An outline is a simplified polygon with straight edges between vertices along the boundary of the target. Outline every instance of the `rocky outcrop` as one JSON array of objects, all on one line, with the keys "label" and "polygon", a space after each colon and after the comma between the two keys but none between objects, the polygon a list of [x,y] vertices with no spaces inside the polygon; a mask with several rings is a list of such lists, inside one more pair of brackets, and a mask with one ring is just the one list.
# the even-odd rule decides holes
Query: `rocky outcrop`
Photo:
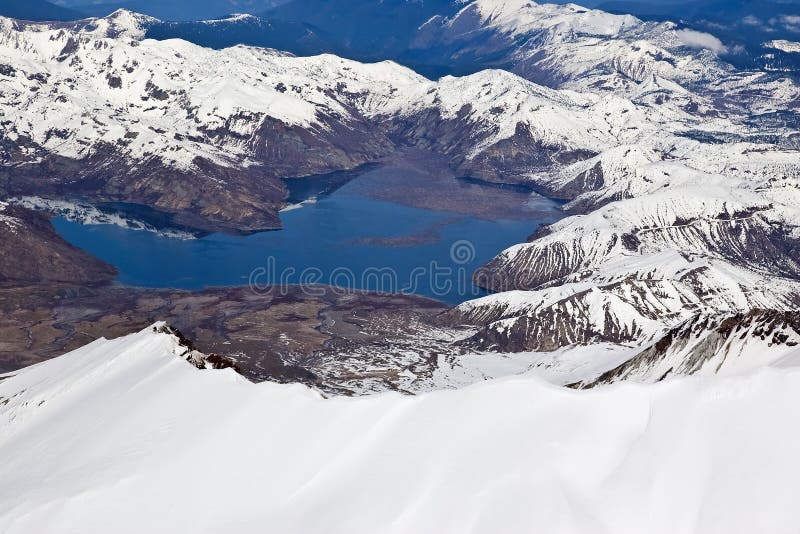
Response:
[{"label": "rocky outcrop", "polygon": [[163,323],[152,326],[153,333],[158,333],[167,334],[174,337],[177,342],[176,351],[178,356],[182,358],[200,370],[207,369],[232,369],[238,373],[241,373],[234,360],[230,358],[216,354],[206,354],[198,350],[194,345],[194,343],[185,336],[177,329],[167,324]]},{"label": "rocky outcrop", "polygon": [[785,312],[770,310],[753,310],[747,313],[726,317],[697,316],[671,329],[659,340],[623,364],[604,373],[595,380],[578,383],[574,387],[587,388],[627,380],[643,382],[657,382],[670,377],[703,374],[723,374],[736,370],[755,369],[768,364],[779,365],[782,357],[796,349],[800,341],[800,316],[795,312]]}]

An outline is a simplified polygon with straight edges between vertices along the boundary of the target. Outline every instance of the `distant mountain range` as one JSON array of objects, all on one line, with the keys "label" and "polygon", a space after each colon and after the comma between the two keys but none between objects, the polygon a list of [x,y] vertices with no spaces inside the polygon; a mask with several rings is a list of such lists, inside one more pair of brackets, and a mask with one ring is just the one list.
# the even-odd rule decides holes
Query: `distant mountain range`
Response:
[{"label": "distant mountain range", "polygon": [[273,8],[285,0],[138,0],[64,0],[59,3],[92,16],[105,16],[118,9],[123,8],[152,16],[163,20],[178,21],[201,20],[226,16],[233,13],[247,13],[251,14],[260,13]]},{"label": "distant mountain range", "polygon": [[[438,17],[450,18],[469,4],[452,0],[360,0],[251,0],[247,1],[217,0],[161,2],[154,0],[103,1],[67,0],[56,5],[42,0],[1,0],[0,15],[27,20],[72,20],[86,16],[104,16],[122,8],[149,15],[165,22],[151,27],[148,36],[158,39],[181,38],[204,46],[219,48],[241,44],[278,48],[302,55],[328,52],[359,60],[394,59],[430,77],[449,73],[464,74],[476,71],[474,57],[445,57],[428,47],[423,51],[414,42],[424,25]],[[800,52],[764,45],[775,40],[788,41],[791,47],[800,40],[800,2],[796,0],[709,0],[653,2],[632,0],[586,0],[585,4],[611,13],[632,14],[643,20],[676,21],[683,28],[713,34],[719,41],[724,59],[741,68],[757,67],[773,71],[800,72]],[[244,13],[256,16],[247,18],[231,17],[231,13]],[[207,23],[214,18],[221,21],[212,26]],[[480,65],[491,65],[490,57]]]},{"label": "distant mountain range", "polygon": [[301,22],[312,26],[340,48],[362,58],[395,57],[405,52],[418,29],[427,21],[433,17],[452,16],[463,7],[462,3],[451,0],[432,0],[420,1],[398,0],[369,0],[357,2],[350,0],[294,0],[262,14],[268,19]]},{"label": "distant mountain range", "polygon": [[800,72],[800,54],[765,48],[763,43],[777,39],[800,41],[800,0],[715,0],[648,2],[632,0],[612,0],[599,3],[598,8],[615,13],[629,13],[646,20],[673,20],[693,29],[712,33],[727,45],[728,53],[725,59],[744,66],[754,63],[770,70]]},{"label": "distant mountain range", "polygon": [[[407,0],[363,0],[355,3],[347,0],[294,0],[262,12],[247,20],[226,18],[226,22],[210,28],[206,22],[178,21],[151,28],[149,36],[156,38],[180,37],[205,46],[218,48],[240,44],[274,47],[300,54],[329,52],[360,60],[394,59],[428,76],[471,73],[479,68],[497,65],[490,53],[472,57],[445,41],[436,42],[425,36],[440,20],[451,19],[462,10],[470,12],[470,4],[446,0],[411,2]],[[616,0],[602,3],[608,12],[634,15],[644,20],[677,22],[679,28],[713,34],[720,56],[741,68],[759,67],[771,71],[800,72],[800,53],[765,47],[764,43],[778,39],[794,43],[800,41],[800,3],[768,0],[714,0],[656,3]],[[469,26],[466,16],[461,16],[458,23]],[[451,27],[449,34],[460,33],[459,27]],[[514,2],[502,4],[507,8]]]}]

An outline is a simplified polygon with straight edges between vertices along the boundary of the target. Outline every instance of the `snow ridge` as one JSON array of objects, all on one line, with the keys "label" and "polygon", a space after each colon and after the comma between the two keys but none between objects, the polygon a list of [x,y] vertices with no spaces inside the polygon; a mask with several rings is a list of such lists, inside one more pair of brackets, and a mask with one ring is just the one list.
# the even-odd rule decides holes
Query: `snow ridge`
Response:
[{"label": "snow ridge", "polygon": [[261,532],[266,523],[281,532],[438,532],[644,532],[791,532],[800,519],[792,499],[800,490],[800,468],[795,460],[798,430],[792,425],[800,399],[800,375],[796,368],[768,369],[729,378],[695,378],[648,386],[629,384],[580,392],[554,387],[529,376],[497,380],[454,391],[408,396],[388,394],[364,398],[325,399],[301,385],[249,384],[229,370],[195,370],[175,354],[180,345],[174,336],[149,330],[121,339],[103,340],[0,380],[0,479],[11,482],[0,488],[0,530],[9,533],[80,531],[86,533],[174,532],[187,525],[208,531]]}]

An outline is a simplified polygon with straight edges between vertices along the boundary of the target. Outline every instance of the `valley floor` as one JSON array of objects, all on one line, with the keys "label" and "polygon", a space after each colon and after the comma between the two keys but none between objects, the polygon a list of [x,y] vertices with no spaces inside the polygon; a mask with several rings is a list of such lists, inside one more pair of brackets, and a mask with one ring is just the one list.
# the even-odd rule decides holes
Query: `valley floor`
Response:
[{"label": "valley floor", "polygon": [[[11,371],[54,357],[103,337],[114,337],[138,331],[157,320],[166,320],[190,339],[197,349],[207,354],[217,354],[236,362],[237,371],[250,380],[302,382],[325,390],[350,393],[340,385],[344,374],[351,381],[358,381],[354,367],[346,373],[337,365],[345,356],[332,358],[327,356],[350,351],[360,351],[359,363],[388,358],[401,347],[414,347],[419,354],[432,349],[429,343],[451,352],[448,342],[460,332],[458,328],[438,326],[438,315],[448,308],[439,302],[410,295],[387,295],[339,290],[324,286],[304,290],[297,286],[277,288],[267,293],[257,294],[247,287],[210,289],[202,291],[152,290],[113,285],[90,287],[61,284],[0,289],[0,371]],[[384,366],[386,376],[373,366],[360,366],[371,380],[386,381],[385,388],[394,389],[390,378],[401,369],[391,365]]]}]

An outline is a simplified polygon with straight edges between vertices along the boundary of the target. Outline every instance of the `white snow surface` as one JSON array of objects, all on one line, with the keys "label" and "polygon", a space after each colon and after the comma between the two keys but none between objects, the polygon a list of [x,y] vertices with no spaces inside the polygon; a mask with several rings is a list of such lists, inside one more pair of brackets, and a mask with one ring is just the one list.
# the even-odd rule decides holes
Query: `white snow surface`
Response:
[{"label": "white snow surface", "polygon": [[[674,98],[685,88],[697,84],[718,90],[724,94],[735,96],[740,77],[732,67],[719,60],[718,56],[727,50],[726,44],[711,34],[681,28],[673,22],[646,22],[630,15],[617,15],[572,4],[549,4],[523,0],[474,0],[462,2],[463,8],[454,17],[430,20],[422,29],[433,33],[432,42],[461,42],[480,55],[494,58],[499,55],[520,75],[549,78],[549,83],[559,87],[591,92],[608,92],[631,97],[640,91],[642,83],[654,77],[670,83],[671,87],[661,87]],[[777,104],[784,107],[798,97],[797,85],[792,82],[784,83],[762,72],[754,72],[746,76],[748,85],[760,85],[758,94],[748,91],[747,109],[765,111]]]},{"label": "white snow surface", "polygon": [[800,511],[794,501],[800,490],[800,432],[794,424],[800,404],[800,369],[774,368],[727,378],[694,377],[653,385],[623,384],[584,392],[557,387],[531,377],[505,378],[453,391],[434,392],[413,397],[389,394],[363,398],[324,398],[301,385],[250,384],[230,371],[199,371],[175,355],[180,350],[174,337],[149,330],[116,340],[100,340],[57,359],[27,368],[0,382],[0,530],[6,534],[230,532],[244,533],[496,533],[533,532],[634,534],[796,532]]},{"label": "white snow surface", "polygon": [[[13,139],[26,136],[53,154],[80,159],[92,154],[100,142],[120,147],[135,163],[156,157],[178,168],[189,168],[197,155],[224,166],[247,166],[253,156],[252,138],[266,117],[306,129],[325,130],[324,116],[347,122],[360,112],[346,96],[331,94],[335,91],[367,96],[361,104],[365,110],[376,107],[406,86],[428,82],[424,78],[393,62],[364,64],[329,55],[300,58],[276,50],[239,46],[221,50],[208,49],[177,39],[158,41],[144,38],[126,25],[113,34],[96,28],[115,24],[117,18],[131,19],[137,15],[123,11],[85,27],[67,28],[44,25],[21,25],[15,20],[0,17],[0,63],[14,66],[15,74],[0,77],[0,102],[5,132]],[[220,130],[235,136],[238,142],[226,137],[221,142],[207,133]]]},{"label": "white snow surface", "polygon": [[800,42],[796,42],[787,40],[772,40],[764,43],[764,47],[778,50],[789,53],[800,53]]},{"label": "white snow surface", "polygon": [[534,377],[559,386],[591,381],[608,371],[627,361],[642,350],[637,347],[629,347],[606,343],[596,343],[591,345],[577,345],[550,352],[499,353],[495,352],[466,354],[447,357],[440,357],[429,381],[411,385],[404,390],[416,392],[458,388],[489,380],[513,376],[523,376]]}]

